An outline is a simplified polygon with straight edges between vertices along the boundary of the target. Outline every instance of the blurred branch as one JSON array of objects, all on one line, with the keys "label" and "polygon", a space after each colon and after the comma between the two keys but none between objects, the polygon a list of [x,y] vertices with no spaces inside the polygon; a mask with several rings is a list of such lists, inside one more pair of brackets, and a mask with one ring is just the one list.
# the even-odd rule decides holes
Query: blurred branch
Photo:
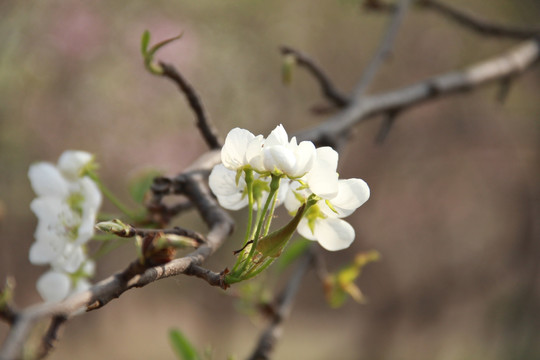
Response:
[{"label": "blurred branch", "polygon": [[376,115],[383,114],[393,111],[401,111],[415,106],[421,103],[460,92],[466,92],[495,81],[499,81],[512,77],[516,77],[537,63],[540,55],[540,41],[534,40],[529,40],[502,55],[477,64],[461,71],[456,71],[439,75],[404,88],[374,95],[366,96],[360,101],[355,101],[338,114],[317,126],[297,134],[299,140],[311,140],[317,143],[324,142],[328,143],[333,141],[337,142],[350,131],[352,127],[361,122]]},{"label": "blurred branch", "polygon": [[249,359],[252,360],[268,360],[278,339],[281,335],[283,322],[289,315],[297,292],[302,282],[304,276],[308,269],[312,265],[313,257],[312,249],[308,249],[281,294],[277,297],[271,322],[265,331],[261,335],[255,349]]},{"label": "blurred branch", "polygon": [[68,319],[64,316],[54,316],[51,320],[47,331],[43,338],[42,337],[41,347],[39,350],[37,357],[39,359],[45,358],[48,354],[53,348],[55,343],[58,339],[58,333],[61,327]]},{"label": "blurred branch", "polygon": [[352,94],[352,100],[354,101],[361,98],[369,87],[383,62],[391,55],[392,49],[400,27],[406,12],[410,4],[411,0],[401,0],[393,11],[393,15],[390,20],[386,31],[373,58],[363,73],[359,82]]},{"label": "blurred branch", "polygon": [[197,118],[197,122],[196,124],[210,149],[219,149],[222,145],[218,139],[217,131],[208,117],[197,94],[194,89],[180,73],[171,65],[161,62],[159,64],[164,72],[161,75],[166,77],[173,81],[185,95],[191,108],[194,112]]},{"label": "blurred branch", "polygon": [[337,90],[329,78],[318,64],[307,55],[299,51],[287,46],[281,46],[280,49],[282,55],[293,55],[298,65],[303,67],[311,73],[319,83],[322,92],[325,97],[334,104],[339,107],[343,107],[349,103],[348,97]]},{"label": "blurred branch", "polygon": [[540,29],[535,29],[511,26],[498,24],[487,21],[465,11],[461,10],[437,0],[422,0],[418,3],[426,8],[434,10],[450,19],[483,35],[498,37],[500,38],[529,39],[540,36]]}]

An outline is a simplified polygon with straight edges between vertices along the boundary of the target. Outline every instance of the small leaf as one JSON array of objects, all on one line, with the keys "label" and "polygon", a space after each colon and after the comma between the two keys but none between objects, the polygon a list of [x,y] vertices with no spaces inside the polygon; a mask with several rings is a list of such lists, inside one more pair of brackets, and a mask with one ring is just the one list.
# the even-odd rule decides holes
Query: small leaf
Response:
[{"label": "small leaf", "polygon": [[148,48],[150,40],[150,32],[147,30],[145,30],[142,35],[141,40],[141,53],[143,57],[147,57],[146,56],[148,52]]},{"label": "small leaf", "polygon": [[183,36],[183,32],[178,35],[174,37],[168,39],[162,40],[164,41],[159,42],[153,46],[152,46],[148,52],[148,56],[153,57],[153,56],[159,49],[168,44],[174,41],[179,39]]},{"label": "small leaf", "polygon": [[139,204],[143,204],[144,202],[146,193],[149,191],[152,185],[155,178],[162,175],[162,173],[156,170],[148,170],[138,175],[130,181],[129,188],[130,194],[135,202]]},{"label": "small leaf", "polygon": [[175,353],[179,359],[184,360],[201,360],[196,350],[186,337],[177,329],[173,329],[169,331],[169,339]]},{"label": "small leaf", "polygon": [[294,67],[296,63],[296,59],[293,55],[289,54],[284,56],[282,66],[282,81],[285,85],[289,85],[292,81],[292,75]]}]

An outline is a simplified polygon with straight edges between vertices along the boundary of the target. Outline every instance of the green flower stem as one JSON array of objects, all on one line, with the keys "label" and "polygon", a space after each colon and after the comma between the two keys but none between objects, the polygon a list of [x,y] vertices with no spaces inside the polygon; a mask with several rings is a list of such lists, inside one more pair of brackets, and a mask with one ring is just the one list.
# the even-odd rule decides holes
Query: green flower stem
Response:
[{"label": "green flower stem", "polygon": [[131,210],[118,199],[102,182],[97,175],[93,172],[88,172],[87,174],[98,186],[101,192],[107,197],[110,202],[131,219],[137,221],[140,217],[137,212]]},{"label": "green flower stem", "polygon": [[262,215],[258,222],[257,227],[253,241],[253,242],[248,259],[251,259],[253,255],[263,227],[263,224],[268,216],[273,216],[273,213],[267,214],[269,206],[277,192],[279,188],[280,178],[279,176],[272,175],[272,179],[270,185],[270,191],[262,212]]},{"label": "green flower stem", "polygon": [[[246,246],[250,239],[251,231],[252,233],[253,211],[254,202],[253,193],[253,182],[254,184],[253,170],[249,169],[244,169],[246,185],[248,200],[248,222],[244,241],[243,246]],[[232,269],[232,273],[235,273],[238,267],[239,266],[244,263],[246,259],[244,255],[245,255],[246,251],[244,249],[240,254],[237,261]]]},{"label": "green flower stem", "polygon": [[248,271],[246,273],[243,277],[243,280],[246,280],[252,278],[256,276],[266,269],[266,268],[272,264],[275,259],[276,258],[268,258],[261,264],[263,265],[258,265],[253,267]]},{"label": "green flower stem", "polygon": [[263,234],[263,236],[266,236],[268,234],[270,227],[271,221],[272,223],[273,216],[277,202],[277,194],[275,195],[273,199],[272,204],[269,215],[266,219],[266,225]]},{"label": "green flower stem", "polygon": [[244,246],[250,239],[250,235],[252,226],[254,201],[253,196],[253,185],[254,179],[253,174],[253,170],[249,169],[245,169],[245,179],[247,188],[248,204],[249,208],[248,211],[248,221],[246,233],[244,242]]},{"label": "green flower stem", "polygon": [[[270,191],[268,197],[262,211],[259,205],[257,217],[257,226],[253,238],[253,242],[250,246],[246,247],[242,254],[238,259],[230,275],[231,277],[235,277],[235,274],[242,278],[242,275],[245,271],[247,265],[251,263],[260,234],[263,227],[264,220],[266,219],[266,214],[273,198],[276,194],[277,190],[279,189],[280,177],[272,175],[272,179],[270,185]],[[244,258],[243,254],[249,250],[248,256]],[[241,267],[238,269],[239,265]]]}]

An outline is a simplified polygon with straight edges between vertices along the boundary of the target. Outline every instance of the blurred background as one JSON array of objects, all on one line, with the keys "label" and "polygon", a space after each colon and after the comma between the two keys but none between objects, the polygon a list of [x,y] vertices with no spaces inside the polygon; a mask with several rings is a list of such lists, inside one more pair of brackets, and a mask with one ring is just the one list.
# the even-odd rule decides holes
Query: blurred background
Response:
[{"label": "blurred background", "polygon": [[[140,36],[146,28],[152,32],[152,43],[184,32],[183,39],[161,50],[157,57],[174,64],[194,86],[222,136],[236,125],[264,135],[281,122],[291,134],[326,119],[308,111],[314,105],[325,103],[314,80],[302,70],[296,71],[290,87],[281,84],[279,45],[286,44],[312,55],[343,91],[351,91],[378,44],[389,16],[363,10],[358,1],[244,1],[121,1],[1,1],[0,6],[0,281],[10,274],[17,279],[16,302],[21,308],[40,301],[34,283],[46,269],[29,264],[28,255],[36,221],[28,206],[34,196],[26,175],[30,164],[37,161],[55,162],[64,149],[81,149],[96,154],[103,180],[128,203],[128,180],[145,169],[158,169],[171,176],[178,173],[206,150],[186,102],[172,83],[145,72],[139,51]],[[275,359],[540,359],[540,218],[539,205],[540,163],[540,73],[537,66],[516,80],[504,105],[495,101],[499,88],[495,85],[418,106],[401,115],[383,145],[374,143],[381,119],[374,119],[356,128],[340,158],[340,176],[364,178],[371,187],[372,198],[350,217],[358,237],[349,250],[322,254],[330,270],[335,270],[362,251],[376,249],[383,255],[380,262],[368,265],[358,283],[370,302],[363,306],[350,301],[336,311],[326,305],[321,285],[312,271],[306,276],[291,316],[276,349]],[[128,292],[102,309],[71,320],[50,359],[175,359],[167,338],[169,328],[178,328],[201,349],[211,344],[216,360],[234,354],[243,359],[251,352],[266,322],[260,317],[239,313],[236,299],[198,280],[181,275]],[[394,89],[501,54],[519,43],[476,35],[431,12],[413,7],[405,18],[391,60],[383,66],[373,86],[373,93]],[[539,26],[539,0],[456,0],[451,3],[500,23]],[[122,269],[136,254],[128,244],[98,261],[96,281]],[[233,236],[206,265],[217,272],[233,263],[231,251],[238,247]],[[176,222],[204,232],[205,226],[193,212]],[[286,277],[276,280],[258,279],[277,291],[283,286]],[[238,234],[242,233],[245,212],[234,213]],[[9,328],[1,323],[0,340]],[[115,210],[105,201],[104,211]]]}]

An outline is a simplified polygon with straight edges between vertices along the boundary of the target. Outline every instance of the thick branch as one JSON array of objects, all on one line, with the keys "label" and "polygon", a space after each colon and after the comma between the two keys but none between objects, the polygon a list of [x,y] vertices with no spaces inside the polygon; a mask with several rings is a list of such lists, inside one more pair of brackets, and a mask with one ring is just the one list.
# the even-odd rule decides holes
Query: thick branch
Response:
[{"label": "thick branch", "polygon": [[160,61],[160,65],[163,71],[163,75],[175,82],[181,91],[186,97],[197,118],[197,122],[196,124],[200,131],[204,139],[210,148],[211,149],[219,149],[222,145],[218,139],[217,131],[216,130],[211,123],[209,118],[205,111],[199,98],[193,87],[187,81],[173,66]]},{"label": "thick branch", "polygon": [[427,8],[432,9],[454,21],[483,35],[499,37],[500,38],[504,37],[524,40],[540,36],[540,29],[531,29],[498,24],[481,19],[472,14],[436,0],[423,0],[419,3]]},{"label": "thick branch", "polygon": [[288,317],[293,305],[294,299],[302,282],[304,276],[312,262],[313,258],[312,250],[308,250],[302,259],[288,283],[286,287],[276,300],[275,310],[273,314],[271,323],[268,327],[261,335],[257,345],[249,359],[252,360],[268,360],[278,339],[281,335],[283,321]]},{"label": "thick branch", "polygon": [[355,125],[362,121],[378,114],[407,109],[427,101],[457,93],[471,90],[495,81],[499,81],[519,75],[538,61],[540,54],[540,41],[531,40],[523,43],[517,47],[500,56],[472,66],[464,70],[443,74],[412,85],[404,88],[384,93],[367,96],[353,103],[341,112],[318,126],[297,135],[300,140],[308,139],[318,143],[323,141],[327,142],[331,139],[337,141]]}]

